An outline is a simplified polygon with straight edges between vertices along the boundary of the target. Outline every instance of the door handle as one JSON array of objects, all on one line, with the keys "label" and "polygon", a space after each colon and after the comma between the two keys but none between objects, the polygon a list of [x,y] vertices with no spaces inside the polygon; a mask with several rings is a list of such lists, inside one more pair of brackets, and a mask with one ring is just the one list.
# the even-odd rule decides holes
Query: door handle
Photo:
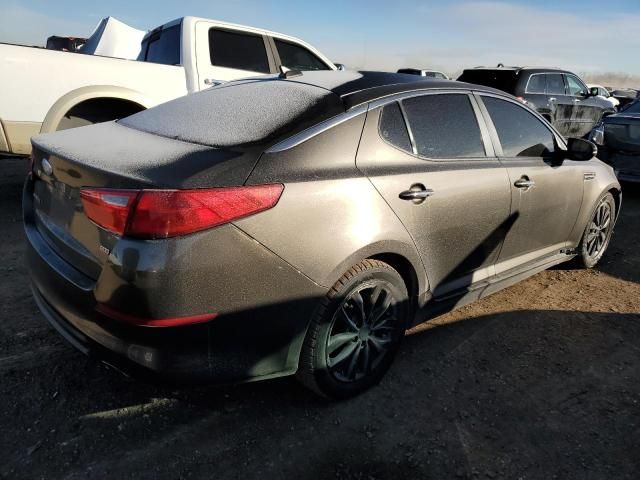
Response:
[{"label": "door handle", "polygon": [[555,102],[557,99],[554,97],[550,97],[549,100],[550,103]]},{"label": "door handle", "polygon": [[535,186],[535,181],[531,180],[528,177],[524,176],[523,177],[516,181],[514,184],[515,187],[523,189],[526,191]]},{"label": "door handle", "polygon": [[581,99],[575,98],[572,100],[573,103],[577,103],[581,101],[579,100]]},{"label": "door handle", "polygon": [[435,193],[432,189],[427,189],[424,185],[420,184],[413,184],[409,190],[404,191],[399,194],[399,198],[403,200],[414,201],[414,203],[421,203],[427,198],[433,195]]}]

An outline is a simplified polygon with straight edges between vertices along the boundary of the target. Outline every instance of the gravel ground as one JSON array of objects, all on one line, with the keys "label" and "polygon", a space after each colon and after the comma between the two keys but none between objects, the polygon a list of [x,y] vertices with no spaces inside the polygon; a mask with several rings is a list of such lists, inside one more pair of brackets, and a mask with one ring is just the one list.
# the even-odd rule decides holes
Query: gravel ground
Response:
[{"label": "gravel ground", "polygon": [[607,254],[597,271],[576,270],[563,266],[539,274],[522,283],[412,330],[397,360],[381,385],[348,403],[322,403],[289,379],[230,387],[200,387],[180,390],[131,381],[72,350],[48,325],[31,299],[23,256],[23,236],[20,215],[20,191],[26,160],[2,159],[0,186],[0,421],[0,478],[192,478],[239,479],[343,478],[348,479],[459,478],[584,479],[639,478],[640,469],[640,188],[625,187],[622,216]]}]

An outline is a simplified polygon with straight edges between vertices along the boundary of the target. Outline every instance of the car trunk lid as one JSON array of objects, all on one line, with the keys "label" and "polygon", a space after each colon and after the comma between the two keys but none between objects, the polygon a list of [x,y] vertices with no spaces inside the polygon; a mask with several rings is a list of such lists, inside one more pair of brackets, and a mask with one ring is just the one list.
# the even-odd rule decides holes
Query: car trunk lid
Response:
[{"label": "car trunk lid", "polygon": [[119,236],[93,223],[84,212],[80,194],[81,190],[87,188],[137,189],[150,188],[180,189],[210,186],[230,186],[243,185],[263,150],[256,147],[220,149],[192,144],[162,137],[128,128],[116,123],[107,123],[34,137],[34,165],[31,188],[32,198],[33,220],[38,231],[57,254],[90,278],[97,279],[108,256]]}]

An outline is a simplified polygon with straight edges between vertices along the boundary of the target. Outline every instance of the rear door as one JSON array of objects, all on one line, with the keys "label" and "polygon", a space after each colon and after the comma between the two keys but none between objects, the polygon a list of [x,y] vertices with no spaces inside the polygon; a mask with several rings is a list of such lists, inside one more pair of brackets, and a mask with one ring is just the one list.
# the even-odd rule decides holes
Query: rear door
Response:
[{"label": "rear door", "polygon": [[275,72],[275,64],[267,37],[257,33],[217,26],[209,22],[196,22],[196,58],[200,89],[208,88],[223,82]]},{"label": "rear door", "polygon": [[498,274],[548,255],[553,255],[566,247],[567,240],[577,218],[582,202],[584,177],[579,162],[567,160],[561,162],[555,161],[556,136],[546,124],[528,109],[517,102],[508,99],[481,93],[478,98],[482,103],[500,160],[507,169],[511,186],[511,214],[514,219],[513,227],[507,234],[496,265],[496,273]]},{"label": "rear door", "polygon": [[449,92],[408,97],[380,106],[374,103],[370,106],[357,157],[357,167],[365,173],[403,223],[413,238],[425,266],[432,291],[436,298],[468,290],[472,284],[478,286],[491,275],[509,220],[510,189],[507,172],[495,157],[485,125],[478,121],[475,101],[467,92]]}]

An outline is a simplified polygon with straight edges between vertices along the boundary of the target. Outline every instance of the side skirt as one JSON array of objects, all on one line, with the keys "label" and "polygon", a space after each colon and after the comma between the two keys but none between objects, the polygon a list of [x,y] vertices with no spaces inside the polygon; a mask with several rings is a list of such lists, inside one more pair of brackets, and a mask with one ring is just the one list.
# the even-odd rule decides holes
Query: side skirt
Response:
[{"label": "side skirt", "polygon": [[416,314],[412,326],[414,326],[490,295],[524,280],[542,271],[570,260],[576,256],[575,252],[562,250],[558,253],[534,261],[479,282],[470,285],[464,289],[447,295],[443,297],[434,298],[427,302]]}]

